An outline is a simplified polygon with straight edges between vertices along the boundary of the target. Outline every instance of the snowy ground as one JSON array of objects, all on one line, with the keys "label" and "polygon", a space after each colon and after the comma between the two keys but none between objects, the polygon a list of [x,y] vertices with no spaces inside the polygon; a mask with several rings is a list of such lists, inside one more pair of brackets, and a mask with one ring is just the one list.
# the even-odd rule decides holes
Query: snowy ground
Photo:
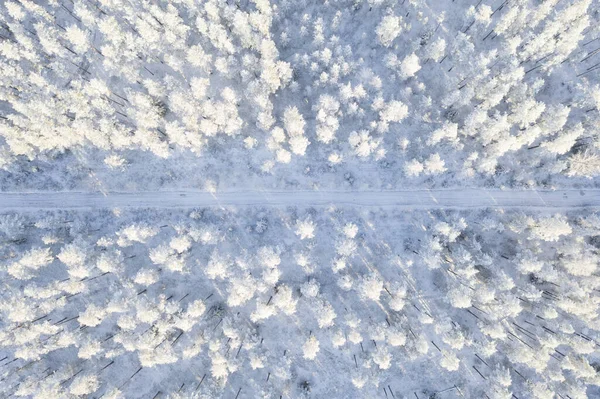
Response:
[{"label": "snowy ground", "polygon": [[78,192],[38,192],[16,193],[4,192],[0,193],[0,209],[8,210],[45,209],[157,208],[236,207],[274,206],[278,207],[295,206],[338,206],[351,205],[361,207],[404,209],[460,209],[469,208],[532,209],[552,211],[580,208],[597,209],[600,205],[600,189],[560,190],[510,190],[465,188],[467,189],[447,189],[387,191],[249,191],[211,192],[186,190],[149,192],[114,192],[100,193]]}]

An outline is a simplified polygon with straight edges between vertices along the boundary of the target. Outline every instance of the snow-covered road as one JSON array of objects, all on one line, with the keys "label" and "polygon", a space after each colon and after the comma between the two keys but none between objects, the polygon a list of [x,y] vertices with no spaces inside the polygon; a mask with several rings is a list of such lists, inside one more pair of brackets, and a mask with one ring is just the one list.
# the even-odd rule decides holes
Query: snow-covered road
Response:
[{"label": "snow-covered road", "polygon": [[0,210],[124,208],[187,208],[224,206],[326,206],[330,205],[414,209],[453,208],[457,209],[480,208],[489,208],[567,209],[589,207],[600,208],[600,189],[542,191],[538,190],[509,190],[467,188],[457,189],[385,191],[235,191],[211,193],[191,190],[173,191],[89,193],[83,192],[58,192],[0,193]]}]

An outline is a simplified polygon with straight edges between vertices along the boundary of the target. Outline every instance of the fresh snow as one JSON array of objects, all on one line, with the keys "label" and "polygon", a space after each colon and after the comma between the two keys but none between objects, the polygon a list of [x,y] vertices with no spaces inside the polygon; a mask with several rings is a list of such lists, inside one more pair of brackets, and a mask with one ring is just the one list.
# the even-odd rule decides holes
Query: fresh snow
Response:
[{"label": "fresh snow", "polygon": [[69,399],[599,399],[600,391],[600,0],[0,0],[0,398]]},{"label": "fresh snow", "polygon": [[400,190],[396,191],[246,191],[212,192],[186,190],[146,192],[110,192],[102,193],[80,192],[30,192],[22,193],[0,192],[0,209],[8,210],[130,208],[178,208],[236,206],[251,207],[280,206],[343,206],[378,207],[398,209],[433,209],[508,208],[547,210],[564,210],[580,208],[600,209],[600,189],[525,190],[479,189],[463,189]]}]

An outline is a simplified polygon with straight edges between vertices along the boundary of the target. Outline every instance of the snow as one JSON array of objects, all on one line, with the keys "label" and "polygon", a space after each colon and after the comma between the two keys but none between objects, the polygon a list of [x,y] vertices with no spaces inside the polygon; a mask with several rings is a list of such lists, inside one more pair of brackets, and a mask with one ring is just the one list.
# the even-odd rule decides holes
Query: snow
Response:
[{"label": "snow", "polygon": [[406,398],[571,399],[600,398],[600,63],[599,0],[326,0],[213,0],[101,1],[4,0],[0,6],[0,397],[63,398],[300,398]]},{"label": "snow", "polygon": [[[111,192],[103,193],[81,192],[30,192],[26,193],[0,192],[0,206],[7,210],[67,209],[134,208],[177,208],[241,206],[246,207],[260,206],[281,207],[299,205],[325,207],[332,205],[352,205],[364,207],[378,207],[400,209],[422,209],[447,208],[452,209],[475,208],[517,208],[543,210],[579,208],[597,208],[600,203],[600,189],[517,190],[464,188],[466,189],[453,189],[360,191],[330,191],[326,190],[306,191],[233,191],[213,192],[185,190],[171,191]],[[157,232],[156,228],[132,225],[119,232],[120,246],[132,241],[142,242]],[[310,220],[302,220],[297,227],[298,234],[304,238],[312,238],[314,227]]]},{"label": "snow", "polygon": [[[9,246],[30,248],[19,260],[29,265],[46,263],[48,252],[53,259],[36,272],[23,291],[16,289],[24,281],[4,277],[11,289],[0,305],[10,337],[18,330],[20,339],[2,347],[13,371],[36,359],[33,370],[53,369],[72,357],[88,361],[76,390],[98,389],[98,394],[119,388],[126,396],[141,397],[167,391],[191,395],[205,374],[199,393],[210,395],[222,392],[235,395],[241,386],[245,397],[261,396],[264,389],[301,396],[303,380],[309,382],[311,395],[356,397],[390,387],[396,396],[439,391],[455,385],[466,395],[475,397],[497,388],[483,387],[473,365],[489,379],[505,353],[510,357],[511,392],[525,392],[514,369],[532,380],[546,374],[553,357],[536,358],[534,370],[532,358],[515,357],[522,344],[513,335],[530,344],[553,338],[558,352],[565,353],[579,335],[595,336],[591,330],[598,306],[587,301],[586,285],[591,282],[590,263],[575,263],[587,245],[565,229],[598,233],[593,210],[585,222],[577,208],[569,208],[558,219],[551,208],[539,210],[474,208],[467,210],[436,209],[407,211],[401,209],[329,204],[321,210],[310,206],[202,208],[197,210],[126,208],[117,213],[107,210],[31,210],[20,215],[29,242]],[[172,270],[149,262],[155,248],[170,248],[173,243],[186,267]],[[64,282],[74,260],[81,261],[80,248],[87,248],[91,263],[88,277],[74,279],[81,287],[74,290]],[[156,226],[158,233],[119,247],[118,240],[131,225],[140,229],[140,219],[147,228]],[[438,240],[439,269],[423,268],[424,249],[432,239]],[[355,250],[344,255],[346,267],[338,271],[330,266],[339,258],[339,241],[354,240]],[[592,382],[585,361],[572,358],[565,367]],[[299,254],[323,263],[308,273],[295,261]],[[303,238],[297,234],[297,224],[310,219],[314,238]],[[551,321],[567,312],[572,315],[560,336],[555,336],[560,326]],[[7,393],[26,374],[23,369],[7,377]],[[578,337],[577,352],[596,353],[586,339]],[[555,250],[562,254],[552,273],[546,270]],[[515,266],[521,258],[537,262],[535,269]],[[540,235],[539,225],[554,226],[552,235]],[[58,239],[54,244],[44,245],[41,239],[51,233]],[[276,281],[261,274],[267,270],[279,270]],[[496,227],[477,224],[484,219],[496,220]],[[509,274],[513,284],[502,284],[503,274]],[[532,273],[550,280],[531,282]],[[213,231],[216,239],[192,231]],[[80,240],[77,248],[67,244],[74,236]],[[482,348],[493,342],[503,350]],[[339,280],[352,282],[342,290]],[[106,263],[119,265],[107,272]],[[215,267],[221,271],[211,279]],[[7,229],[8,234],[24,233]]]}]

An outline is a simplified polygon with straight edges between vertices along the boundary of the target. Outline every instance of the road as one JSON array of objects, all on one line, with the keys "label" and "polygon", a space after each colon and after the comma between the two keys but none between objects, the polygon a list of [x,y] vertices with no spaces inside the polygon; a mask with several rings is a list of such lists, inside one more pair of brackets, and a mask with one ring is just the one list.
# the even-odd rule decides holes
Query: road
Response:
[{"label": "road", "polygon": [[91,193],[87,192],[58,192],[0,193],[0,210],[78,209],[123,208],[161,208],[240,207],[270,206],[275,207],[298,206],[312,206],[319,207],[332,205],[343,206],[378,207],[404,209],[426,209],[515,208],[549,210],[584,208],[600,208],[600,189],[573,189],[549,191],[539,190],[511,190],[467,188],[457,189],[386,191],[235,191],[211,193],[203,191],[184,190],[178,191],[130,192]]}]

